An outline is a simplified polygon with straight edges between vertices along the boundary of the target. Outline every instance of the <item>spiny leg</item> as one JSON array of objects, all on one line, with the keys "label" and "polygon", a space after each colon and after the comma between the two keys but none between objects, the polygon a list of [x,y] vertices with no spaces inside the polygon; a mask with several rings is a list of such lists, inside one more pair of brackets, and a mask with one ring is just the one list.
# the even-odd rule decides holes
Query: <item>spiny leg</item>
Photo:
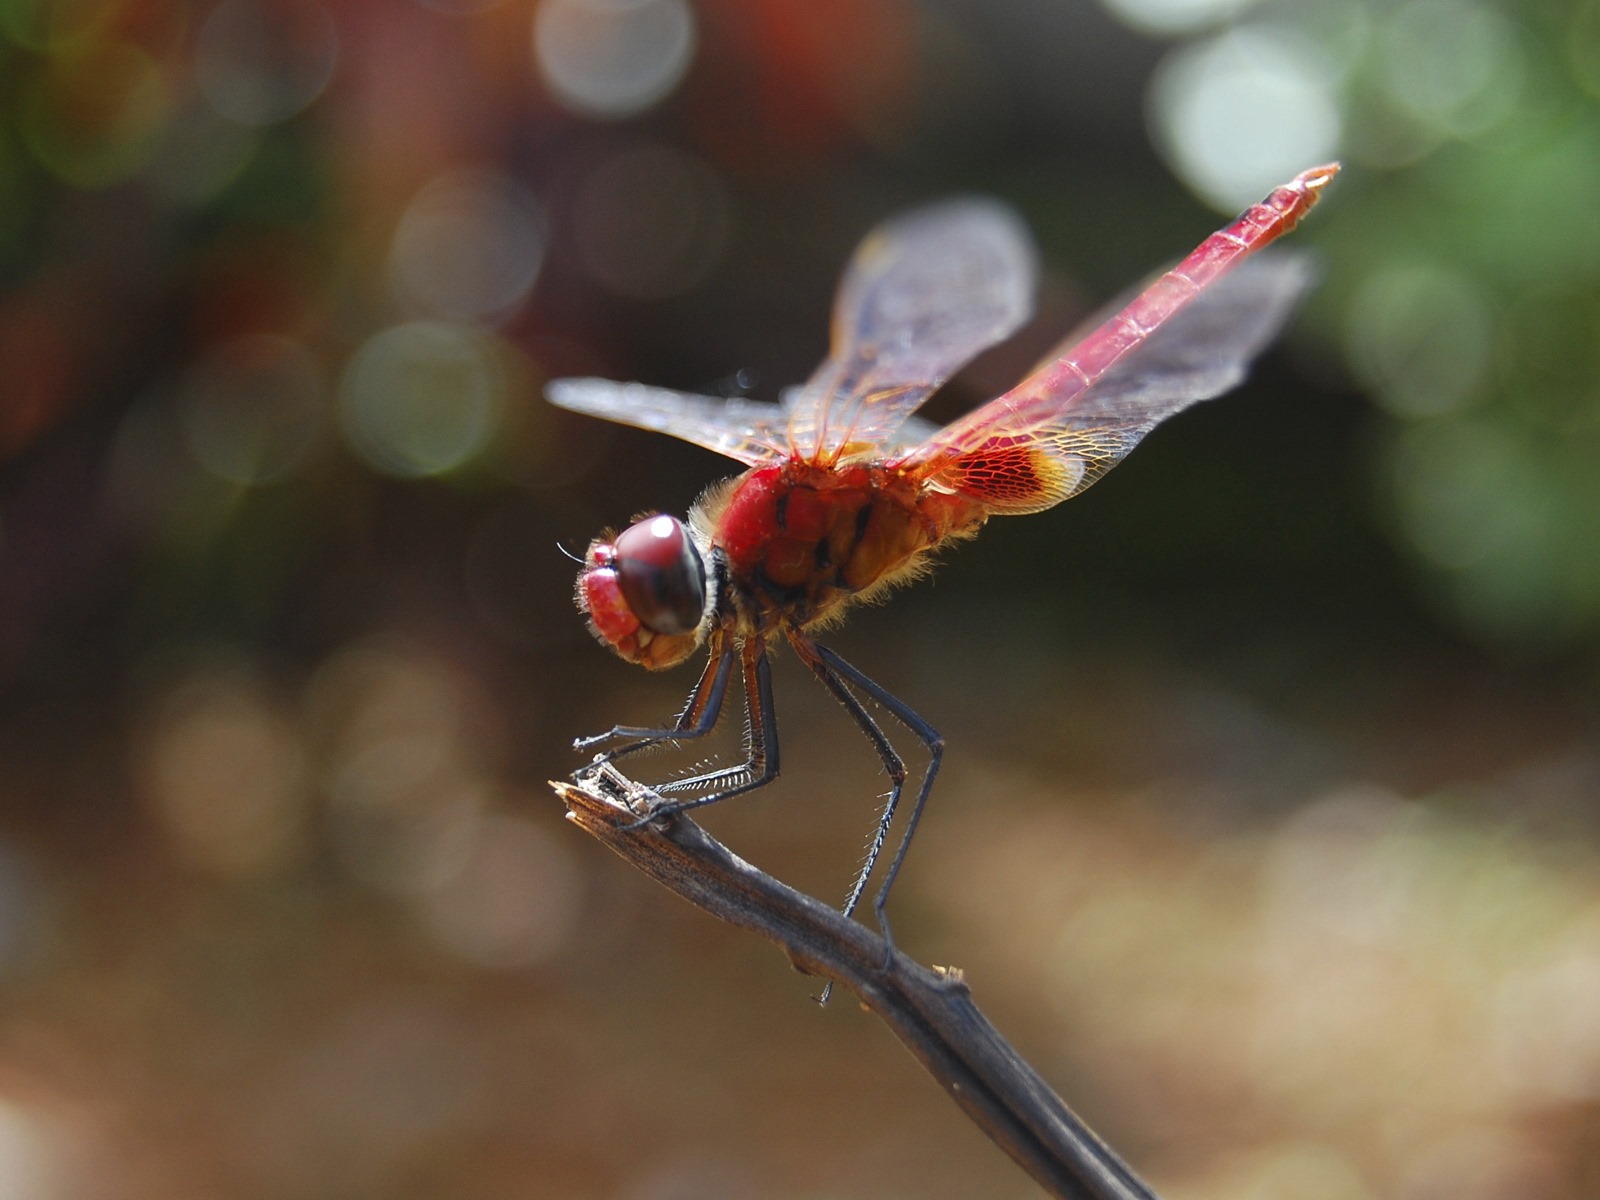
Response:
[{"label": "spiny leg", "polygon": [[661,818],[670,817],[728,799],[766,785],[779,775],[779,747],[772,693],[770,666],[762,637],[752,637],[741,642],[742,679],[748,716],[746,760],[743,764],[672,782],[659,788],[658,792],[692,790],[727,782],[731,785],[710,795],[664,804],[624,829],[639,828]]},{"label": "spiny leg", "polygon": [[[871,715],[827,663],[820,658],[814,642],[795,631],[789,631],[789,639],[797,654],[812,670],[858,724],[877,750],[891,781],[890,793],[882,811],[867,854],[841,912],[847,918],[853,915],[885,844],[903,790],[906,774],[904,762]],[[816,999],[820,1006],[828,1004],[835,983],[830,979]],[[893,946],[885,929],[888,946],[885,967],[893,954]]]},{"label": "spiny leg", "polygon": [[607,732],[574,740],[574,750],[584,750],[615,738],[632,738],[637,740],[599,756],[597,762],[610,762],[663,742],[701,738],[711,732],[717,724],[725,697],[734,660],[724,633],[719,629],[712,632],[706,666],[674,724],[663,728],[617,726]]},{"label": "spiny leg", "polygon": [[923,718],[891,693],[826,647],[812,643],[819,658],[838,675],[887,709],[929,749],[930,761],[907,819],[905,829],[874,900],[874,913],[886,945],[885,969],[892,963],[894,952],[893,938],[886,912],[887,899],[907,854],[941,763],[944,744],[942,736]]},{"label": "spiny leg", "polygon": [[799,658],[809,666],[827,688],[849,713],[876,749],[890,779],[891,788],[865,859],[841,911],[848,918],[855,911],[887,839],[907,777],[904,761],[868,711],[842,681],[834,669],[821,658],[818,645],[804,635],[792,630],[788,637]]}]

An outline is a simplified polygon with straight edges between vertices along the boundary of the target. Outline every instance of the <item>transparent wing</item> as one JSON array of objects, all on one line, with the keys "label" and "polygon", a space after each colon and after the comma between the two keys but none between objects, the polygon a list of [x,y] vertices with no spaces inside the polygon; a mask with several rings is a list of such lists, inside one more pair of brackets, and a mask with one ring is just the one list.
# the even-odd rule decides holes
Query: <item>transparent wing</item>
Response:
[{"label": "transparent wing", "polygon": [[1164,321],[1096,381],[1053,409],[1030,383],[1053,369],[1049,367],[1013,391],[943,430],[908,454],[907,462],[927,462],[930,480],[937,486],[982,500],[998,513],[1013,514],[1040,511],[1081,492],[1121,461],[1153,427],[1181,410],[1229,390],[1244,378],[1250,362],[1278,332],[1314,276],[1305,258],[1284,256],[1253,259],[1220,277]]},{"label": "transparent wing", "polygon": [[787,457],[788,407],[740,399],[720,399],[657,388],[638,383],[621,383],[595,378],[564,378],[549,382],[544,393],[551,402],[569,410],[678,437],[752,466]]},{"label": "transparent wing", "polygon": [[[940,426],[923,418],[913,415],[900,420],[898,428],[890,434],[878,446],[879,456],[890,459],[898,457],[927,442],[940,432]],[[795,385],[784,389],[780,396],[780,402],[786,416],[792,412],[806,391],[802,385]]]},{"label": "transparent wing", "polygon": [[910,414],[969,359],[1012,333],[1031,313],[1036,267],[1031,241],[1013,211],[991,200],[962,199],[920,209],[893,219],[870,234],[855,253],[841,284],[834,308],[831,355],[796,393],[787,435],[795,454],[822,463],[888,442]]}]

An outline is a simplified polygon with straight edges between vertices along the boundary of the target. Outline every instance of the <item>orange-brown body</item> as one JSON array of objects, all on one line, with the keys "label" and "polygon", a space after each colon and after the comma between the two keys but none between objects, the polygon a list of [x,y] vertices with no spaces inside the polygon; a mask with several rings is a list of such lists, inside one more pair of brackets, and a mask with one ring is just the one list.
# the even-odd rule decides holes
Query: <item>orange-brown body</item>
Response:
[{"label": "orange-brown body", "polygon": [[698,504],[691,520],[723,554],[743,636],[772,635],[786,626],[805,630],[838,618],[849,604],[874,598],[897,583],[912,580],[928,568],[930,551],[945,541],[974,535],[988,513],[982,504],[914,482],[895,468],[878,463],[825,467],[791,459],[781,464],[758,467],[710,491]]}]

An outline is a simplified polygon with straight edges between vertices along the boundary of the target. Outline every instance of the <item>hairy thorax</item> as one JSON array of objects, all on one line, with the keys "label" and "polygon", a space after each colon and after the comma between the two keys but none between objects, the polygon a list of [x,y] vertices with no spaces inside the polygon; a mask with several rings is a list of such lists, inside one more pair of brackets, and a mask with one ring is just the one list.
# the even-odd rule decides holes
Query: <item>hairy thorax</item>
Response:
[{"label": "hairy thorax", "polygon": [[698,504],[694,519],[726,557],[733,600],[746,634],[773,634],[783,623],[804,629],[836,619],[850,603],[874,598],[895,584],[913,579],[929,567],[929,552],[944,541],[973,535],[984,521],[984,510],[969,500],[915,483],[890,466],[867,464],[828,468],[791,460],[783,464],[756,468],[711,490]]}]

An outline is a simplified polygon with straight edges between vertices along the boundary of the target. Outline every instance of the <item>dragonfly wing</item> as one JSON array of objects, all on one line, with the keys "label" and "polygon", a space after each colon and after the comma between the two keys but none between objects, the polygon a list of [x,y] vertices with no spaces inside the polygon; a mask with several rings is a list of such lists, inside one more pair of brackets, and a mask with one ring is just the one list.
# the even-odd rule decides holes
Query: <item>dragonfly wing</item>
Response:
[{"label": "dragonfly wing", "polygon": [[812,461],[827,461],[887,442],[916,408],[973,356],[1011,334],[1031,314],[1036,268],[1032,244],[1019,218],[1009,208],[989,200],[961,199],[919,209],[889,221],[868,236],[856,252],[843,278],[834,309],[831,355],[794,397],[787,435],[795,453]]},{"label": "dragonfly wing", "polygon": [[[933,438],[940,431],[940,426],[919,416],[911,415],[900,420],[898,428],[886,437],[878,448],[880,456],[889,459],[900,457]],[[803,385],[794,385],[784,390],[779,399],[787,413],[791,413],[806,393]]]},{"label": "dragonfly wing", "polygon": [[721,399],[657,388],[638,383],[621,383],[595,378],[564,378],[549,382],[544,393],[552,403],[569,410],[677,437],[752,466],[786,457],[788,410],[777,405],[741,399]]},{"label": "dragonfly wing", "polygon": [[[1050,398],[1028,382],[939,433],[907,457],[929,463],[933,485],[985,501],[997,513],[1016,514],[1040,511],[1079,493],[1116,465],[1158,423],[1194,404],[1221,394],[1241,382],[1252,359],[1271,341],[1314,276],[1305,258],[1286,256],[1250,259],[1207,287],[1087,389],[1074,393],[1051,411]],[[1018,407],[1009,397],[1026,395],[1027,405]]]},{"label": "dragonfly wing", "polygon": [[1129,359],[1112,368],[1101,381],[1069,408],[1073,420],[1133,421],[1147,429],[1195,403],[1215,397],[1243,382],[1251,363],[1278,334],[1316,274],[1304,255],[1276,254],[1242,263],[1159,328]]}]

